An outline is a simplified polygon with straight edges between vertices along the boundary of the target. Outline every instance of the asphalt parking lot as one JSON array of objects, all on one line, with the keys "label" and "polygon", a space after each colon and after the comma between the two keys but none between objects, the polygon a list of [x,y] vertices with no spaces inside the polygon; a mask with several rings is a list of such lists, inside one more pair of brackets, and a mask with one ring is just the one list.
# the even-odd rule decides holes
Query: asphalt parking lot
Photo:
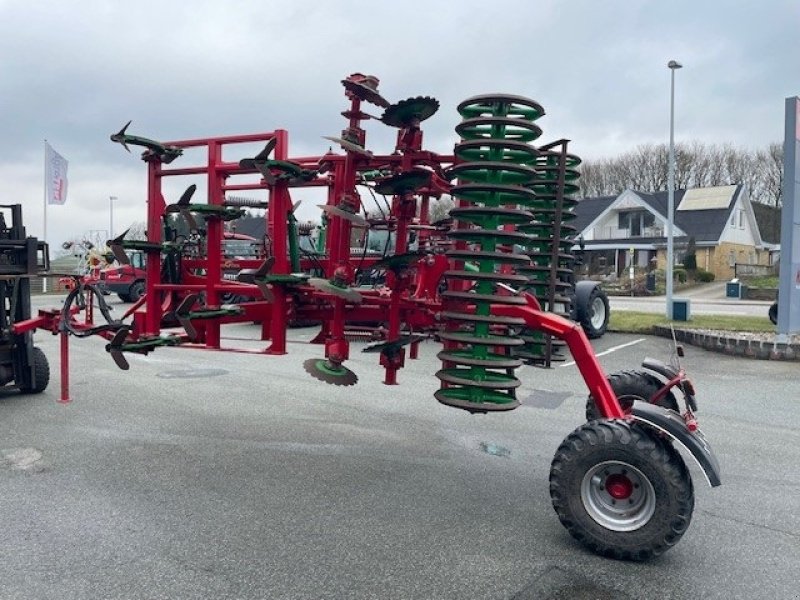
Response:
[{"label": "asphalt parking lot", "polygon": [[[420,356],[399,373],[399,386],[384,386],[375,354],[362,354],[354,343],[349,365],[361,378],[355,387],[334,387],[310,378],[301,367],[306,358],[321,355],[322,347],[305,344],[314,331],[297,328],[285,356],[170,348],[131,358],[131,371],[118,371],[98,338],[71,341],[72,403],[58,404],[58,338],[41,332],[35,337],[50,359],[53,377],[44,394],[24,397],[10,392],[0,396],[0,528],[4,556],[0,564],[0,598],[17,598],[376,598],[467,599],[800,598],[800,387],[797,364],[736,359],[687,346],[685,362],[698,390],[700,424],[721,462],[723,486],[711,490],[693,463],[696,503],[692,526],[675,548],[643,565],[603,559],[582,549],[561,526],[551,506],[548,491],[549,462],[562,439],[582,422],[586,391],[575,365],[519,370],[527,403],[511,413],[473,416],[435,402],[438,344],[423,343]],[[636,367],[644,356],[667,358],[670,344],[665,339],[609,334],[594,344],[606,371]],[[253,325],[226,327],[224,345],[253,350],[264,347]]]}]

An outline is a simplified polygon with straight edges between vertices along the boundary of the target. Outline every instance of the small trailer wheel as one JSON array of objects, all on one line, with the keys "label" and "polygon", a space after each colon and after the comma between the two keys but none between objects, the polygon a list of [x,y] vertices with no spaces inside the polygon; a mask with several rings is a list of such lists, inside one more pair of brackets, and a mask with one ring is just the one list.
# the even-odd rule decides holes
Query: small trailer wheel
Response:
[{"label": "small trailer wheel", "polygon": [[654,433],[638,425],[621,420],[592,421],[579,427],[562,442],[552,462],[550,476],[550,492],[553,505],[561,522],[573,537],[598,554],[622,560],[645,560],[661,554],[677,543],[689,526],[694,505],[693,486],[689,472],[677,451]]}]

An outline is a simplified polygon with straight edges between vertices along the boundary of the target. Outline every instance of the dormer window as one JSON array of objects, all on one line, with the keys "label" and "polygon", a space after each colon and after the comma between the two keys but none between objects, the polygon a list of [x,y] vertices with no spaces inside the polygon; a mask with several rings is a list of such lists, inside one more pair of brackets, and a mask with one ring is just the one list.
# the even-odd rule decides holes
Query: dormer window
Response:
[{"label": "dormer window", "polygon": [[622,230],[629,230],[629,237],[642,237],[645,229],[654,225],[655,220],[654,216],[651,212],[644,210],[633,210],[629,211],[622,211],[618,213],[618,228]]}]

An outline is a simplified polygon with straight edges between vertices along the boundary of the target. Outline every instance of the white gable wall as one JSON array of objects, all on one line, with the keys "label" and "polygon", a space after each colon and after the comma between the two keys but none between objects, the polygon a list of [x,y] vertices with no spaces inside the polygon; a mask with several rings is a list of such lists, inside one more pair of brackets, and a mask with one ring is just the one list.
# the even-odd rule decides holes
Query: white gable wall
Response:
[{"label": "white gable wall", "polygon": [[[616,200],[587,227],[580,233],[586,241],[605,239],[618,239],[627,237],[627,230],[618,228],[619,220],[618,214],[621,210],[640,209],[646,210],[654,214],[656,227],[659,231],[654,233],[655,238],[661,236],[666,227],[666,219],[657,213],[632,190],[626,190],[618,196]],[[686,235],[675,225],[673,230],[675,236]]]},{"label": "white gable wall", "polygon": [[760,236],[756,229],[752,208],[746,195],[746,190],[743,191],[736,200],[732,210],[728,217],[725,228],[720,237],[720,243],[726,243],[756,246],[760,244]]}]

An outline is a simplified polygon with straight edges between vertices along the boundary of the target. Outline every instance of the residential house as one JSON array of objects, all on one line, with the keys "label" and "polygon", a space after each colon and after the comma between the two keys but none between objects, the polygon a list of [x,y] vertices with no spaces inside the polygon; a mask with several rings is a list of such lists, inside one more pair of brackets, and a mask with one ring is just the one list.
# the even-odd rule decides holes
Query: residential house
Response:
[{"label": "residential house", "polygon": [[[758,220],[744,184],[675,190],[673,234],[675,264],[681,264],[691,237],[695,240],[697,267],[713,273],[717,280],[728,280],[734,277],[736,263],[770,265],[778,248],[778,241],[766,241],[761,234]],[[575,209],[576,218],[572,223],[577,229],[576,238],[582,238],[585,249],[584,259],[592,273],[604,272],[620,276],[632,265],[642,269],[666,267],[668,192],[646,193],[628,189],[617,196],[587,198],[579,201]]]}]

